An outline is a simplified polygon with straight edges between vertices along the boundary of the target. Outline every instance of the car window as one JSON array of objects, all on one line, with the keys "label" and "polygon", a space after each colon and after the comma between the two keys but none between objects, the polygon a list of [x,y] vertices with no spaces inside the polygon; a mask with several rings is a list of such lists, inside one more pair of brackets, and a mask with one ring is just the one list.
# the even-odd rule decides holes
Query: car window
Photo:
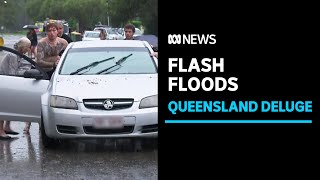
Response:
[{"label": "car window", "polygon": [[108,28],[108,32],[107,30],[108,34],[117,34],[114,28],[110,28],[109,30]]},{"label": "car window", "polygon": [[99,28],[94,28],[94,31],[100,31],[102,29],[106,34],[108,30],[109,29],[111,28],[107,28],[97,27]]},{"label": "car window", "polygon": [[136,28],[135,31],[134,35],[138,35],[136,36],[141,35],[142,35],[142,31],[141,30]]},{"label": "car window", "polygon": [[[157,73],[157,69],[155,63],[151,57],[149,52],[147,48],[142,47],[140,48],[77,48],[69,50],[60,70],[59,74],[68,75],[76,71],[80,68],[84,67],[94,62],[101,61],[105,59],[111,58],[110,60],[100,63],[97,65],[86,69],[81,72],[84,74],[89,75],[96,74],[101,71],[105,69],[110,67],[115,66],[116,70],[112,69],[105,73],[112,74],[150,74]],[[130,56],[124,61],[119,65],[115,65],[117,61],[126,56]]]},{"label": "car window", "polygon": [[27,70],[31,69],[32,65],[32,64],[22,57],[20,57],[12,53],[5,51],[1,51],[0,49],[0,75],[17,76],[23,76],[24,72]]},{"label": "car window", "polygon": [[89,32],[85,34],[85,37],[92,38],[99,38],[99,34],[101,33],[97,32],[99,33],[93,32]]}]

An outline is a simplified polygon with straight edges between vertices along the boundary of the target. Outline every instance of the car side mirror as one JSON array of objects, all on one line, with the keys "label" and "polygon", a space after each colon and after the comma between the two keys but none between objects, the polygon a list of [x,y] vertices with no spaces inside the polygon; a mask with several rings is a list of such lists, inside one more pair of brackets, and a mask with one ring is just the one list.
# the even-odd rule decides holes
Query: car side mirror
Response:
[{"label": "car side mirror", "polygon": [[33,78],[38,80],[40,79],[44,79],[44,76],[39,70],[35,69],[31,69],[26,71],[25,70],[23,77],[26,78]]}]

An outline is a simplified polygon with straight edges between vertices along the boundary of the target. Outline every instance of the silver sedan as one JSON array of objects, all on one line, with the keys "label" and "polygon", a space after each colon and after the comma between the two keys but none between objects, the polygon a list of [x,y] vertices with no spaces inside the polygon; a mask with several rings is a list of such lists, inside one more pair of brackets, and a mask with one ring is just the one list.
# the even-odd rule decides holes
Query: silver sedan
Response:
[{"label": "silver sedan", "polygon": [[[57,139],[74,138],[98,138],[147,137],[156,138],[158,134],[158,76],[157,69],[158,65],[157,58],[149,55],[154,51],[146,41],[124,40],[109,40],[107,41],[92,41],[71,43],[64,52],[53,76],[49,82],[46,73],[27,57],[21,56],[31,63],[34,68],[26,71],[23,75],[10,76],[0,74],[0,119],[15,121],[31,121],[40,123],[42,141],[45,146],[54,145]],[[16,52],[5,47],[0,47],[4,51]]]}]

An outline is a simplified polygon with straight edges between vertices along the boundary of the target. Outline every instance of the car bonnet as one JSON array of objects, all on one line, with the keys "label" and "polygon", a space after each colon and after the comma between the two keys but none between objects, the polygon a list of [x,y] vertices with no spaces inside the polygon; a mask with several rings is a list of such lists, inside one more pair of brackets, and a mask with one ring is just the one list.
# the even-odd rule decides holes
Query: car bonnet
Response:
[{"label": "car bonnet", "polygon": [[138,101],[145,97],[159,94],[158,93],[158,74],[137,74],[123,75],[125,74],[118,75],[114,74],[112,75],[73,75],[75,76],[67,75],[60,75],[55,79],[54,88],[53,94],[61,96],[70,97],[74,99],[79,102],[82,102],[82,99],[91,98],[134,98],[134,101]]}]

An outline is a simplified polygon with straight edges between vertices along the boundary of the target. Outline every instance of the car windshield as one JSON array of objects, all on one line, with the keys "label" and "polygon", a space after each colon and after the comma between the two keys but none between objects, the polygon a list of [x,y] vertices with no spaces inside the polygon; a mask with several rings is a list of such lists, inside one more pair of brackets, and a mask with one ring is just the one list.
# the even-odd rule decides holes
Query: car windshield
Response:
[{"label": "car windshield", "polygon": [[[113,66],[116,68],[112,69],[105,74],[152,74],[157,73],[157,69],[155,64],[147,48],[140,47],[138,48],[117,48],[119,47],[109,48],[104,47],[102,48],[80,48],[70,49],[67,53],[67,55],[60,69],[59,74],[64,75],[68,75],[72,74],[79,75],[94,75],[101,71],[105,70],[105,69]],[[106,59],[111,57],[115,57],[110,60],[105,61],[87,69],[78,74],[72,73],[77,71],[80,68],[87,66],[88,64]],[[114,66],[121,58],[130,55],[125,61],[120,64],[121,68]]]},{"label": "car windshield", "polygon": [[101,33],[98,32],[87,32],[89,33],[85,33],[85,37],[90,38],[99,38],[99,34]]},{"label": "car windshield", "polygon": [[107,30],[108,34],[117,34],[114,28],[111,28]]}]

